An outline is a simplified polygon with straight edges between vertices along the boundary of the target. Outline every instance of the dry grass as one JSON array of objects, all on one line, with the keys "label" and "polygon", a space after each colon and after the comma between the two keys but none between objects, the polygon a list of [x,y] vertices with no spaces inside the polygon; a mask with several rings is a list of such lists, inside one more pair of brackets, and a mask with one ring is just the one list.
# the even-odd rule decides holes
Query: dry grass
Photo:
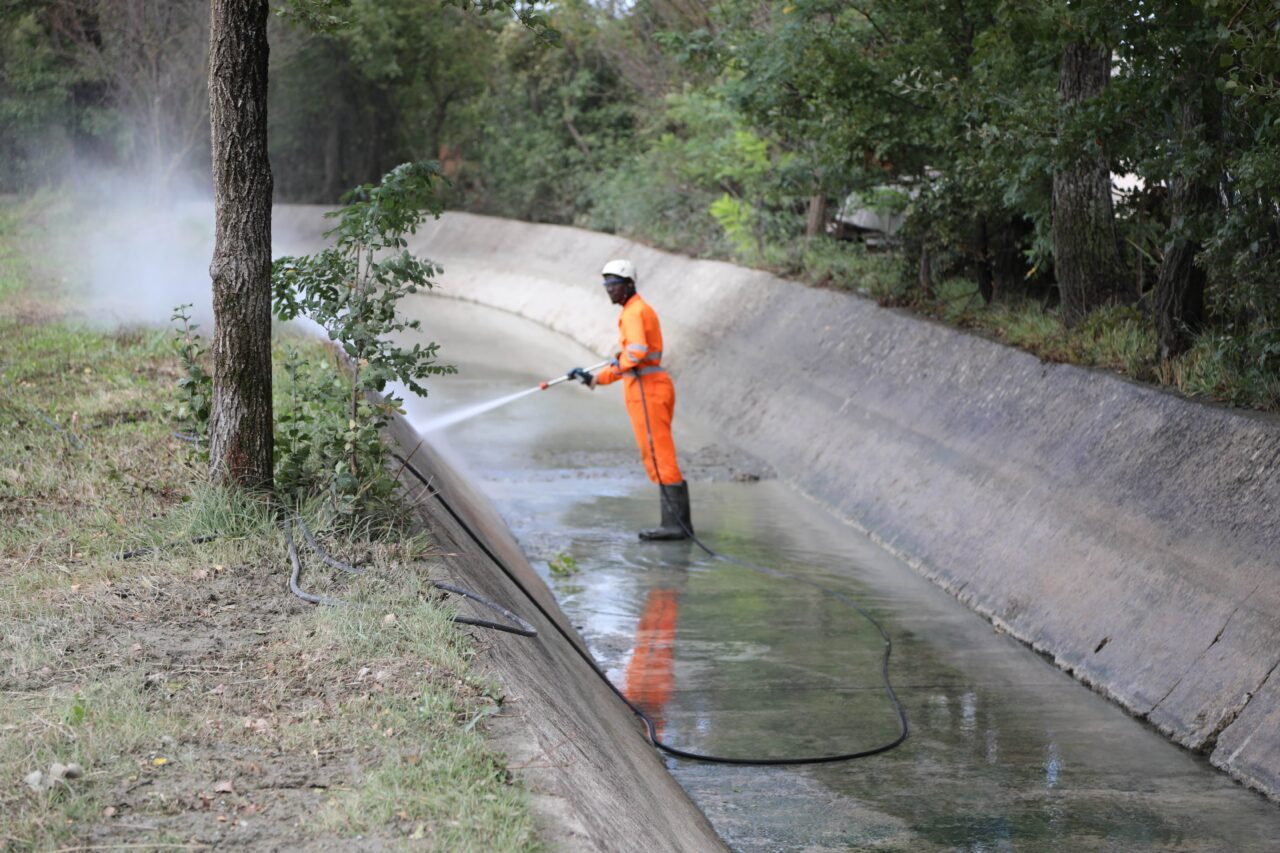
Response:
[{"label": "dry grass", "polygon": [[[369,575],[353,583],[311,560],[304,584],[356,602],[350,607],[317,610],[287,593],[287,559],[269,506],[203,487],[203,467],[187,444],[174,438],[165,413],[178,367],[161,331],[100,332],[64,323],[57,283],[25,262],[37,249],[10,216],[0,225],[0,622],[0,848],[22,850],[86,847],[246,846],[344,850],[378,847],[442,850],[523,850],[537,847],[522,791],[510,783],[503,760],[483,742],[482,723],[501,698],[469,671],[473,645],[451,622],[427,581],[435,566],[428,543],[405,533],[375,539],[320,530],[333,551],[363,560]],[[38,791],[23,780],[55,763],[81,765],[82,774]],[[155,546],[137,559],[119,560],[122,551]],[[214,542],[191,544],[191,537],[218,532]]]}]

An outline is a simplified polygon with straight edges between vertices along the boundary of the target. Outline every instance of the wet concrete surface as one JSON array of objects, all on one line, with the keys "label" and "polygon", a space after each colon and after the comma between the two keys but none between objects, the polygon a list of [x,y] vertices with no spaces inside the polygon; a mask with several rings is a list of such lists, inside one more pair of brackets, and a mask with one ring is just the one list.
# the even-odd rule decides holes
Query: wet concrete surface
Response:
[{"label": "wet concrete surface", "polygon": [[[737,850],[1268,850],[1280,849],[1280,810],[1177,747],[1008,637],[874,545],[865,535],[771,477],[768,467],[716,442],[712,426],[682,419],[677,401],[675,436],[692,493],[695,525],[711,547],[841,590],[868,608],[894,637],[892,680],[912,721],[912,737],[892,753],[849,763],[808,767],[736,767],[670,759],[667,766]],[[664,739],[676,747],[743,758],[858,751],[893,738],[896,719],[879,683],[880,637],[866,619],[810,586],[767,577],[709,557],[687,543],[638,543],[633,531],[658,521],[657,490],[644,479],[620,395],[614,385],[594,392],[567,383],[433,435],[432,440],[473,476],[490,495],[608,674],[659,721]],[[418,422],[529,386],[599,357],[520,318],[460,302],[424,297],[412,309],[460,375],[432,380],[429,399],[408,401],[409,418]],[[562,577],[548,567],[567,554],[578,569]]]}]

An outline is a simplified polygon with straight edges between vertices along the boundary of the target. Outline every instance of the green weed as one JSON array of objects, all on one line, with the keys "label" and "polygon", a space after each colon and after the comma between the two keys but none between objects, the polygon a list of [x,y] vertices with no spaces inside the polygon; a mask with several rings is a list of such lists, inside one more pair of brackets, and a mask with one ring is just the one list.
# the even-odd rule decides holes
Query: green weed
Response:
[{"label": "green weed", "polygon": [[553,558],[548,564],[549,569],[552,575],[556,577],[569,577],[577,574],[580,570],[580,566],[577,560],[570,554],[566,552],[562,552]]},{"label": "green weed", "polygon": [[170,410],[171,416],[184,427],[197,444],[206,441],[212,406],[212,377],[206,367],[207,348],[190,313],[193,304],[184,304],[175,308],[170,319],[178,325],[171,343],[180,360],[182,375],[178,382],[178,401]]}]

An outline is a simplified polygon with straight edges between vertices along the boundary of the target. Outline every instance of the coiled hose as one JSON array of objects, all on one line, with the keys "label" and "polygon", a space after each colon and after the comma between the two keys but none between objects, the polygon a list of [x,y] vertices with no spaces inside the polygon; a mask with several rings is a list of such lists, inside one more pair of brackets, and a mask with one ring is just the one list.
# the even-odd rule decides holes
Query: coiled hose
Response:
[{"label": "coiled hose", "polygon": [[745,758],[720,756],[683,750],[663,742],[652,719],[613,684],[589,653],[583,650],[554,616],[550,614],[500,557],[495,554],[473,528],[467,523],[438,490],[432,489],[429,480],[404,457],[397,453],[392,453],[407,471],[431,491],[432,495],[481,550],[557,631],[609,689],[616,696],[644,723],[648,741],[659,750],[676,757],[713,763],[736,765],[798,765],[828,763],[864,758],[889,751],[907,739],[909,729],[906,715],[889,681],[888,668],[891,640],[880,624],[847,596],[814,583],[719,554],[692,536],[692,531],[686,531],[703,550],[714,557],[761,571],[772,576],[807,583],[853,607],[878,629],[886,644],[881,673],[890,701],[896,712],[900,727],[900,734],[892,741],[869,749],[848,753],[815,756],[772,758]]}]

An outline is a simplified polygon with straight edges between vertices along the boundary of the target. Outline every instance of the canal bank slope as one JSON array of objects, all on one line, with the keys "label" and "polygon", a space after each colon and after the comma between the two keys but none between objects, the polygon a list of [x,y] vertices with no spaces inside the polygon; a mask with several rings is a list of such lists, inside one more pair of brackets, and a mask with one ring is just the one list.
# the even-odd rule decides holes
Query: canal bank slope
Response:
[{"label": "canal bank slope", "polygon": [[451,213],[421,230],[410,248],[444,265],[441,292],[513,312],[548,326],[605,355],[615,349],[616,312],[599,288],[597,270],[612,257],[629,257],[639,265],[641,291],[662,313],[668,365],[677,377],[681,409],[718,426],[727,440],[773,464],[781,475],[857,523],[955,596],[1087,683],[1243,782],[1280,799],[1280,579],[1280,421],[1193,402],[1101,372],[1042,362],[1026,353],[891,310],[850,294],[808,288],[761,272],[664,253],[610,235]]},{"label": "canal bank slope", "polygon": [[[479,629],[480,669],[501,684],[506,698],[500,711],[485,721],[489,740],[509,758],[509,768],[529,791],[541,839],[555,851],[688,851],[694,853],[727,849],[703,814],[667,771],[658,753],[646,741],[641,723],[573,650],[585,647],[491,505],[400,417],[391,426],[390,433],[411,466],[431,484],[429,492],[410,476],[402,477],[414,492],[422,492],[418,515],[453,575],[448,579],[514,611],[535,627],[537,638]],[[464,616],[492,620],[494,611],[463,601],[459,606]],[[557,632],[552,619],[566,630]]]}]

